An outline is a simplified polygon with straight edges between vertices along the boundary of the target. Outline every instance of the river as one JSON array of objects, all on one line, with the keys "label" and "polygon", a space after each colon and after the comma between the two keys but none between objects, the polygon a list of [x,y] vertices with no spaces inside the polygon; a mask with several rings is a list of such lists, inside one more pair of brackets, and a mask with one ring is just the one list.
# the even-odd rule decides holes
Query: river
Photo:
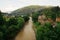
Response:
[{"label": "river", "polygon": [[36,40],[35,35],[35,33],[33,29],[33,22],[31,17],[28,18],[30,18],[27,24],[25,25],[23,30],[19,33],[18,34],[15,39],[16,40]]}]

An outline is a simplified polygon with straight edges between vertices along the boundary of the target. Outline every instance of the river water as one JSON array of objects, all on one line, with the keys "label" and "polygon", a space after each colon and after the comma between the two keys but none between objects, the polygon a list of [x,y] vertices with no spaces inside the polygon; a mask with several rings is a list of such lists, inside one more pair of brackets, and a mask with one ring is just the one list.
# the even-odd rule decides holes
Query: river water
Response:
[{"label": "river water", "polygon": [[27,24],[25,25],[23,30],[19,33],[18,34],[15,39],[16,40],[36,40],[35,35],[35,33],[33,29],[33,24],[32,19],[33,18],[29,17],[30,18]]}]

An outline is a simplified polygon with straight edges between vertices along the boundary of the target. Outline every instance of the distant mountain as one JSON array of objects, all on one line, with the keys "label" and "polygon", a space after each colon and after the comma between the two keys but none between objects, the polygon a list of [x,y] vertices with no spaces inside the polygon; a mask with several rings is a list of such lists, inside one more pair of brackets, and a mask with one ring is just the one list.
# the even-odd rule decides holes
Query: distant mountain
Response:
[{"label": "distant mountain", "polygon": [[11,13],[10,15],[18,16],[21,15],[31,14],[33,12],[40,11],[45,8],[44,6],[34,5],[30,5],[32,6],[23,7],[25,8],[20,8],[12,12]]}]

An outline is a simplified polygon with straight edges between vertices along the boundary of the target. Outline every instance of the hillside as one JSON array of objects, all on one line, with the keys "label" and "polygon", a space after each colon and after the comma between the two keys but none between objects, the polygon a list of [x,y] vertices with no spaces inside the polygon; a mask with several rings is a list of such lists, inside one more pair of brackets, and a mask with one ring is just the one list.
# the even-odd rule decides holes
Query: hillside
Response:
[{"label": "hillside", "polygon": [[11,11],[11,15],[18,16],[18,15],[22,15],[31,14],[33,12],[40,11],[45,8],[44,6],[34,5],[30,5],[32,6],[23,7],[25,8],[20,8],[12,12]]}]

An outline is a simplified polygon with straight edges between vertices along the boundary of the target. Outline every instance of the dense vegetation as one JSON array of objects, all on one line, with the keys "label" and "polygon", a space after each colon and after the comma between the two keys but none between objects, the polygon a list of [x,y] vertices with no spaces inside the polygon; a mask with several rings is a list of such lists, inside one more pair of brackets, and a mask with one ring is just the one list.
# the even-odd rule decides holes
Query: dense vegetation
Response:
[{"label": "dense vegetation", "polygon": [[57,5],[57,7],[53,7],[45,8],[39,11],[35,12],[32,13],[33,22],[34,20],[36,22],[38,19],[39,14],[40,15],[44,15],[43,14],[47,17],[45,18],[50,18],[55,21],[56,21],[56,18],[59,17],[60,17],[60,9]]},{"label": "dense vegetation", "polygon": [[42,11],[42,14],[45,14],[47,18],[50,18],[54,21],[56,21],[56,18],[59,17],[60,17],[60,13],[58,12],[60,12],[60,8],[57,6],[58,7],[53,7],[45,9]]},{"label": "dense vegetation", "polygon": [[60,40],[60,23],[57,23],[56,27],[53,28],[51,24],[52,23],[45,23],[45,25],[42,25],[38,23],[35,23],[36,31],[35,29],[36,33],[36,40]]},{"label": "dense vegetation", "polygon": [[14,37],[18,34],[16,33],[20,32],[21,28],[22,30],[24,26],[24,23],[28,21],[29,19],[30,18],[26,16],[25,18],[23,17],[16,17],[18,18],[14,17],[5,17],[3,16],[1,10],[0,13],[0,40],[14,40]]},{"label": "dense vegetation", "polygon": [[[57,5],[57,7],[46,8],[41,11],[42,12],[37,12],[34,14],[32,16],[34,23],[35,27],[36,39],[37,40],[60,40],[60,22],[56,22],[56,18],[59,17],[60,19],[60,9]],[[55,24],[55,27],[53,27],[54,25],[53,26],[51,22],[46,22],[43,24],[42,24],[36,20],[38,20],[38,16],[40,15],[45,15],[47,19],[50,18],[52,19]]]},{"label": "dense vegetation", "polygon": [[38,20],[38,16],[40,15],[40,11],[36,11],[38,12],[33,12],[32,14],[32,18],[33,22],[37,22]]}]

